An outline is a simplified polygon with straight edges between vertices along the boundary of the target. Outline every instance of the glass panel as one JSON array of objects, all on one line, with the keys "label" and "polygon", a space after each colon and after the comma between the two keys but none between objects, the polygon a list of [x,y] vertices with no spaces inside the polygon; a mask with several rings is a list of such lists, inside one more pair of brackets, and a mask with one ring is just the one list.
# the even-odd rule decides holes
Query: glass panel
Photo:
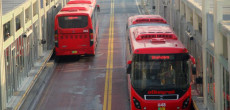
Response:
[{"label": "glass panel", "polygon": [[37,9],[38,5],[38,2],[35,2],[33,5],[33,16],[37,15],[38,13],[38,7]]},{"label": "glass panel", "polygon": [[6,88],[7,94],[6,92],[7,96],[7,103],[11,97],[13,93],[13,85],[12,81],[13,83],[12,75],[11,66],[12,68],[11,63],[11,51],[10,53],[11,48],[9,46],[7,49],[6,47],[5,54],[5,59],[6,71],[5,69],[6,76],[5,74],[6,78]]},{"label": "glass panel", "polygon": [[229,88],[229,72],[225,69],[223,67],[223,98],[224,106],[224,110],[229,110],[230,108],[230,100],[229,91],[230,93]]},{"label": "glass panel", "polygon": [[211,99],[212,102],[216,101],[213,99],[215,99],[214,95],[215,93],[215,89],[214,74],[214,60],[213,56],[211,56],[208,52],[207,54],[207,59],[208,57],[207,62],[207,75],[208,79],[207,77],[208,85],[208,89],[207,87],[208,91],[208,95],[209,99]]},{"label": "glass panel", "polygon": [[59,17],[58,20],[59,26],[62,28],[83,28],[87,26],[88,26],[88,17],[86,16],[62,16],[64,17]]},{"label": "glass panel", "polygon": [[174,55],[170,54],[171,55],[135,55],[132,72],[131,76],[132,82],[132,86],[137,89],[142,90],[151,88],[160,89],[164,89],[169,88],[173,89],[178,88],[187,88],[189,85],[189,77],[188,58],[189,58],[187,54],[178,54]]},{"label": "glass panel", "polygon": [[40,8],[43,8],[43,0],[40,0]]},{"label": "glass panel", "polygon": [[30,14],[32,10],[31,11],[31,6],[29,7],[25,10],[25,23],[26,23],[33,18],[32,17]]},{"label": "glass panel", "polygon": [[16,18],[16,31],[18,31],[21,27],[20,15],[19,14]]},{"label": "glass panel", "polygon": [[10,32],[10,21],[8,22],[7,23],[3,25],[3,31],[4,41],[5,41],[9,38],[11,33]]}]

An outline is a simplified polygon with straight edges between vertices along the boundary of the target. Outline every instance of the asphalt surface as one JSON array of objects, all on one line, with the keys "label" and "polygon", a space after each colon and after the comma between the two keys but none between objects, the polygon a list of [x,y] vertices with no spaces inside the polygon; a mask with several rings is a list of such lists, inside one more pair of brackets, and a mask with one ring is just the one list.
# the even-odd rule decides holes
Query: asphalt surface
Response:
[{"label": "asphalt surface", "polygon": [[[99,27],[100,29],[98,41],[98,45],[96,51],[96,56],[84,56],[79,58],[75,56],[67,57],[61,57],[57,64],[53,74],[36,107],[36,110],[103,110],[129,110],[129,102],[127,84],[127,79],[125,71],[125,47],[126,43],[125,39],[127,18],[130,16],[135,15],[139,13],[135,0],[115,0],[111,2],[110,0],[100,0],[97,1],[100,6],[101,11],[99,15]],[[115,8],[111,8],[112,5]]]}]

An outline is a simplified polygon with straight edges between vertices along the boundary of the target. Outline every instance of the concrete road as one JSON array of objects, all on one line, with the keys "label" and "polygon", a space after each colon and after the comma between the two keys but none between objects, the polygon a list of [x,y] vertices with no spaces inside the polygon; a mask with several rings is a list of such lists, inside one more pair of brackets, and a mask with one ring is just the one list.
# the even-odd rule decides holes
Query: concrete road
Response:
[{"label": "concrete road", "polygon": [[129,110],[129,105],[127,83],[125,69],[125,42],[126,44],[125,37],[127,17],[134,15],[139,14],[139,11],[135,0],[98,0],[101,10],[99,17],[100,22],[99,24],[100,32],[98,40],[98,44],[96,52],[96,56],[92,57],[61,57],[47,87],[44,91],[37,106],[36,105],[36,110],[103,110]]}]

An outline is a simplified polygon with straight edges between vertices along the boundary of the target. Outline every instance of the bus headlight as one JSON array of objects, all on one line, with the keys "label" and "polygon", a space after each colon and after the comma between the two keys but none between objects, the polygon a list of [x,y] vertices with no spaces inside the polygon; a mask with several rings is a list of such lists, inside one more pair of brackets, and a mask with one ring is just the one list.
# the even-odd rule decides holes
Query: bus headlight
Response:
[{"label": "bus headlight", "polygon": [[134,104],[137,109],[141,109],[141,107],[140,103],[137,99],[133,97],[133,100]]},{"label": "bus headlight", "polygon": [[185,100],[184,101],[182,107],[184,110],[187,106],[188,107],[190,99],[190,97],[189,97]]}]

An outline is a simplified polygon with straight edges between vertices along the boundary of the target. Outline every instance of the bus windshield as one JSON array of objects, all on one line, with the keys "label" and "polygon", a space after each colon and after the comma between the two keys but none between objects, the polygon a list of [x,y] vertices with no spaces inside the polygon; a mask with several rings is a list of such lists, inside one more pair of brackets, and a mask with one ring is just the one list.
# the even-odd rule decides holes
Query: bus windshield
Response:
[{"label": "bus windshield", "polygon": [[59,27],[64,28],[83,28],[87,26],[88,26],[88,17],[86,16],[60,16],[62,17],[58,17],[58,19]]},{"label": "bus windshield", "polygon": [[159,90],[163,90],[182,89],[186,89],[189,85],[189,70],[188,63],[189,55],[187,54],[180,54],[160,55],[156,55],[136,54],[133,61],[132,66],[131,77],[132,85],[134,89],[138,89],[140,91],[152,89]]}]

